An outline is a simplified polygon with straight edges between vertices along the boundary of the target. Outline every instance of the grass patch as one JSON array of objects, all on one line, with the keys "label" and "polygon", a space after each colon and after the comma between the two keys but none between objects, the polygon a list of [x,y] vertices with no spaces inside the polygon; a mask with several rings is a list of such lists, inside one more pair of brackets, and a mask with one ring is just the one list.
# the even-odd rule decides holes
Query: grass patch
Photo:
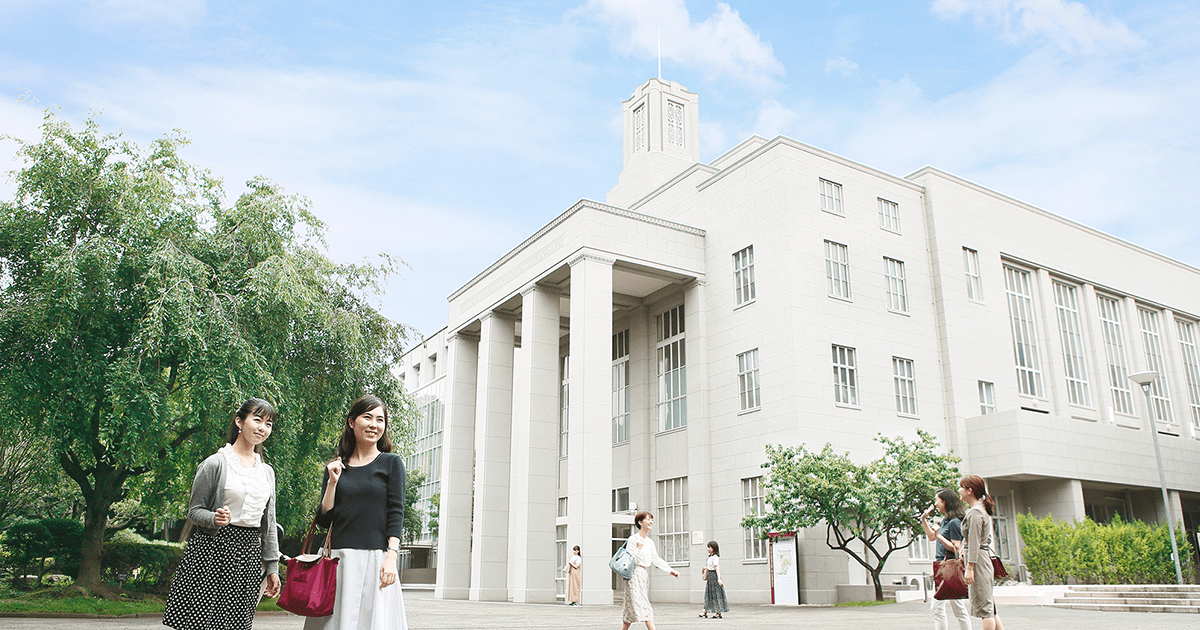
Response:
[{"label": "grass patch", "polygon": [[[60,613],[114,615],[124,615],[144,613],[162,613],[165,603],[157,599],[147,599],[143,600],[129,599],[115,601],[86,596],[62,587],[52,587],[29,592],[22,592],[5,589],[0,595],[0,612],[17,613]],[[263,599],[257,607],[257,611],[281,611],[274,599]]]},{"label": "grass patch", "polygon": [[882,601],[872,600],[866,601],[848,602],[835,604],[835,607],[862,607],[882,605],[892,604],[896,603],[895,600],[890,600],[886,599]]}]

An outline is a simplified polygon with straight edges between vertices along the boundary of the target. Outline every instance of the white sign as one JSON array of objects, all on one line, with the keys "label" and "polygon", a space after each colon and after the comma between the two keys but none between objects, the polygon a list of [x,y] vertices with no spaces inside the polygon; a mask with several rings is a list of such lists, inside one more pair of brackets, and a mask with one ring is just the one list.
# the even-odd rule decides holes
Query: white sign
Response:
[{"label": "white sign", "polygon": [[799,596],[799,589],[796,540],[794,536],[782,536],[774,540],[772,547],[772,564],[773,604],[797,605],[800,603]]},{"label": "white sign", "polygon": [[691,543],[694,545],[698,545],[706,543],[705,542],[703,529],[698,531],[691,531]]}]

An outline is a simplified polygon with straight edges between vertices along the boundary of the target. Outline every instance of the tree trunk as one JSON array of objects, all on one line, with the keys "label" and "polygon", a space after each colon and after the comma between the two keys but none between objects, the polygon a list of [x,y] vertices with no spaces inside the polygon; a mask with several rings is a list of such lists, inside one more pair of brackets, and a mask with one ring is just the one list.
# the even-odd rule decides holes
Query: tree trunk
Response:
[{"label": "tree trunk", "polygon": [[876,571],[871,572],[871,575],[875,591],[875,597],[876,601],[883,601],[883,591],[880,579],[880,573],[883,567],[882,562]]},{"label": "tree trunk", "polygon": [[84,497],[84,512],[85,516],[79,573],[76,583],[80,588],[106,596],[113,593],[112,589],[103,583],[101,578],[102,568],[101,560],[105,530],[107,525],[108,513],[113,503],[119,500],[123,492],[123,484],[126,476],[105,465],[97,465],[91,472],[92,482],[88,488],[86,476],[83,480],[76,479],[80,484]]}]

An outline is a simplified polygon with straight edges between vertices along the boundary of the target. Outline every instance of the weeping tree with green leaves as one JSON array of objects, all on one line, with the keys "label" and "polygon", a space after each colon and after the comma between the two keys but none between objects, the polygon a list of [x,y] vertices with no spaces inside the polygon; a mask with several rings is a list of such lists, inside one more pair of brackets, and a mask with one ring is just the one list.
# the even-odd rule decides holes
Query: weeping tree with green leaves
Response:
[{"label": "weeping tree with green leaves", "polygon": [[112,594],[100,580],[100,554],[110,508],[133,488],[144,494],[185,493],[198,461],[221,445],[233,411],[248,396],[270,399],[281,412],[266,456],[276,467],[280,521],[296,527],[315,507],[321,463],[329,457],[348,403],[368,391],[390,403],[393,440],[406,445],[412,409],[389,370],[406,341],[406,328],[383,317],[375,307],[375,297],[398,261],[340,265],[325,256],[324,227],[302,198],[287,195],[266,179],[254,179],[232,205],[226,204],[220,181],[179,157],[186,140],[178,131],[143,146],[103,132],[93,116],[78,130],[47,112],[39,143],[17,142],[25,167],[15,174],[16,196],[0,202],[0,430],[32,432],[48,446],[46,466],[57,465],[80,487],[85,505],[79,587],[101,594]]},{"label": "weeping tree with green leaves", "polygon": [[923,535],[918,515],[934,502],[936,490],[956,483],[958,456],[938,452],[937,440],[928,433],[917,429],[917,439],[913,441],[879,435],[874,439],[883,446],[883,457],[865,464],[856,464],[847,454],[836,454],[828,443],[820,452],[809,451],[804,444],[794,447],[766,445],[767,462],[762,466],[770,471],[764,484],[767,513],[745,517],[743,527],[759,527],[764,531],[795,531],[826,524],[826,544],[832,549],[845,552],[872,576],[877,601],[884,599],[880,575],[892,553],[909,547],[916,535]]}]

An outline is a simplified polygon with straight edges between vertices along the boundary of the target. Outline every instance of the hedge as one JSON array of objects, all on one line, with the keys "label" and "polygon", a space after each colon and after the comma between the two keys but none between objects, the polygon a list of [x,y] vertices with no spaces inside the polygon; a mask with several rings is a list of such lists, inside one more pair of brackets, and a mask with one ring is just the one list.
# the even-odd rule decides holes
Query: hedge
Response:
[{"label": "hedge", "polygon": [[184,546],[178,543],[152,542],[133,533],[124,530],[114,535],[112,539],[104,544],[101,557],[102,576],[106,581],[117,582],[132,590],[165,594],[169,591],[170,584],[184,551]]},{"label": "hedge", "polygon": [[[1038,584],[1062,584],[1071,581],[1081,584],[1153,584],[1176,583],[1176,578],[1167,525],[1149,525],[1140,521],[1126,522],[1117,517],[1109,525],[1100,525],[1088,518],[1070,523],[1054,520],[1050,515],[1042,519],[1018,513],[1018,530],[1025,544],[1023,558],[1031,580]],[[1181,526],[1176,533],[1183,575],[1192,576],[1193,550]]]}]

